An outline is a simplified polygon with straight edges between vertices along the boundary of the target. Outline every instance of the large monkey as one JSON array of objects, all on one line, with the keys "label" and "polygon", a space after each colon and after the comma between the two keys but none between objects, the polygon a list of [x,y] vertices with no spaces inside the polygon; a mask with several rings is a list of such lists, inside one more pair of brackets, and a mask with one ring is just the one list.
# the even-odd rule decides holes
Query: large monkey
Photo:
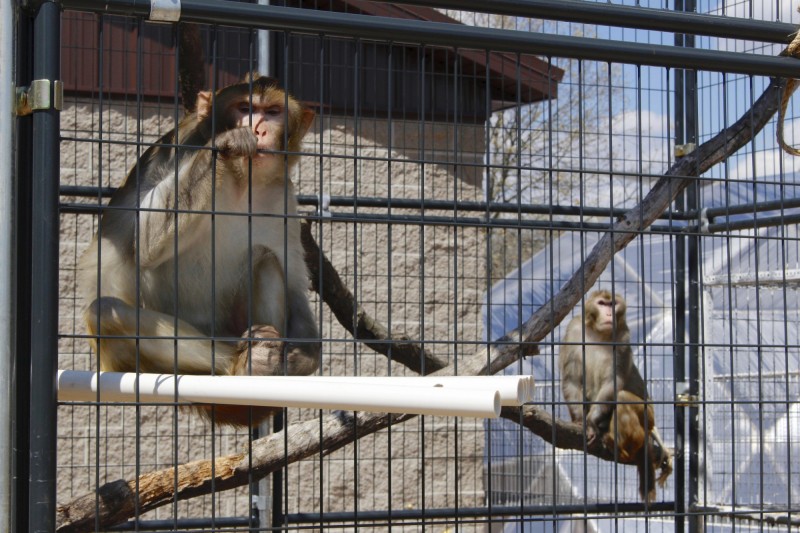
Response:
[{"label": "large monkey", "polygon": [[[654,423],[654,412],[652,406],[644,401],[647,397],[646,385],[634,363],[630,343],[630,332],[626,320],[626,303],[620,295],[612,295],[609,291],[601,290],[590,295],[585,305],[585,316],[575,316],[568,324],[559,354],[562,393],[566,401],[573,422],[582,423],[585,419],[587,444],[591,445],[600,436],[605,446],[613,452],[616,447],[620,461],[637,464],[639,476],[639,491],[643,500],[651,501],[655,496],[656,480],[662,487],[672,470],[671,454],[663,443]],[[662,471],[656,479],[655,470],[658,466]]]},{"label": "large monkey", "polygon": [[[199,92],[196,110],[145,152],[106,207],[93,242],[81,258],[79,283],[86,302],[85,320],[103,370],[226,375],[307,375],[318,369],[320,354],[319,333],[307,297],[309,279],[300,238],[300,222],[296,217],[296,202],[288,172],[297,161],[301,143],[315,115],[282,90],[274,79],[252,75],[215,93]],[[256,424],[276,409],[218,406],[215,411],[220,422],[236,425]]]}]

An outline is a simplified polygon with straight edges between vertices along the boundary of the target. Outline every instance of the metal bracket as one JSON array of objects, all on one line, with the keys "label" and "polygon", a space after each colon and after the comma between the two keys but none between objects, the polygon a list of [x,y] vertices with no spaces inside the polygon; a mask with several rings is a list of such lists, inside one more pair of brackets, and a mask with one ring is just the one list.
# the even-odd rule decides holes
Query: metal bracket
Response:
[{"label": "metal bracket", "polygon": [[700,403],[699,396],[695,394],[683,393],[678,393],[676,397],[675,405],[679,407],[697,407]]},{"label": "metal bracket", "polygon": [[181,4],[180,0],[150,0],[150,6],[151,6],[149,18],[150,22],[155,22],[174,23],[180,21],[181,9]]},{"label": "metal bracket", "polygon": [[674,148],[674,156],[677,158],[685,157],[691,153],[696,149],[696,143],[685,143],[687,144],[676,145]]},{"label": "metal bracket", "polygon": [[326,194],[320,194],[318,204],[317,215],[324,218],[333,216],[330,210],[330,196]]},{"label": "metal bracket", "polygon": [[677,392],[675,401],[675,405],[679,407],[698,407],[700,400],[699,395],[691,393],[689,383],[684,381],[684,382],[677,383],[677,387],[680,392]]},{"label": "metal bracket", "polygon": [[708,208],[704,208],[700,210],[698,224],[698,228],[700,233],[709,233],[709,226],[710,222],[707,211],[708,211]]},{"label": "metal bracket", "polygon": [[15,108],[17,116],[25,116],[29,115],[35,111],[53,109],[61,111],[63,107],[63,82],[59,80],[52,81],[44,79],[32,81],[30,87],[18,87],[15,92],[16,100],[16,104]]}]

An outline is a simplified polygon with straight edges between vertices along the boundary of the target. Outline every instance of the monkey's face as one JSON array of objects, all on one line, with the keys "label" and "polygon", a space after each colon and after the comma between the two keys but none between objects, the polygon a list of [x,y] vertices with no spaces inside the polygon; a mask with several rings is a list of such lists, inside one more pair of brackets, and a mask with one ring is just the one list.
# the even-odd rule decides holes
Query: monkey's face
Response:
[{"label": "monkey's face", "polygon": [[253,95],[251,103],[250,98],[245,98],[233,104],[229,112],[229,116],[235,123],[236,127],[245,127],[250,129],[256,137],[258,152],[253,159],[253,165],[262,166],[277,158],[276,151],[281,150],[283,143],[283,134],[286,115],[284,105],[273,100],[269,100],[259,95]]},{"label": "monkey's face", "polygon": [[590,303],[589,309],[594,319],[595,330],[599,333],[609,335],[613,332],[615,325],[623,324],[625,315],[625,302],[619,297],[614,296],[604,291],[594,296]]},{"label": "monkey's face", "polygon": [[598,298],[596,302],[597,310],[596,330],[600,333],[609,333],[612,331],[614,320],[614,304],[613,300],[604,298]]},{"label": "monkey's face", "polygon": [[260,181],[281,180],[285,178],[287,167],[293,166],[297,160],[302,141],[314,118],[314,112],[301,104],[279,87],[273,78],[258,77],[221,89],[215,93],[204,91],[198,92],[196,119],[205,131],[211,132],[208,141],[214,136],[221,155],[229,160],[236,158],[247,158],[255,177]]}]

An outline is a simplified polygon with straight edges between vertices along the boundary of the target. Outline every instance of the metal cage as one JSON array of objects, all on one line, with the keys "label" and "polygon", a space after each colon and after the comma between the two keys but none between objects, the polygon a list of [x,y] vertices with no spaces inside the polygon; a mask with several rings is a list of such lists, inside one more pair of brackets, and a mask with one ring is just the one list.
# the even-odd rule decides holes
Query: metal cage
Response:
[{"label": "metal cage", "polygon": [[[799,20],[788,2],[597,2],[588,0],[424,1],[305,0],[249,3],[229,0],[12,2],[3,0],[1,28],[12,21],[15,68],[1,82],[30,100],[31,113],[18,104],[11,155],[2,165],[0,195],[15,203],[3,221],[4,301],[11,310],[7,364],[8,416],[2,435],[4,504],[0,512],[10,531],[263,531],[282,530],[469,531],[792,531],[798,526],[800,402],[798,323],[800,264],[800,159],[781,150],[777,138],[797,146],[795,108],[778,112],[800,65],[785,49]],[[322,343],[321,376],[407,376],[430,373],[531,375],[535,378],[534,400],[521,407],[503,407],[499,420],[288,408],[252,431],[232,429],[197,417],[176,402],[57,401],[56,370],[100,370],[80,313],[87,304],[76,290],[78,262],[112,196],[143,152],[177,124],[185,113],[185,68],[194,68],[206,88],[220,88],[255,70],[270,75],[317,113],[292,178],[308,236],[309,292]],[[635,468],[589,446],[569,417],[561,391],[557,355],[570,316],[582,313],[590,291],[600,287],[625,296],[633,359],[645,380],[657,427],[673,454],[673,472],[652,503],[640,501]],[[196,46],[188,50],[183,37],[196,30]]]}]

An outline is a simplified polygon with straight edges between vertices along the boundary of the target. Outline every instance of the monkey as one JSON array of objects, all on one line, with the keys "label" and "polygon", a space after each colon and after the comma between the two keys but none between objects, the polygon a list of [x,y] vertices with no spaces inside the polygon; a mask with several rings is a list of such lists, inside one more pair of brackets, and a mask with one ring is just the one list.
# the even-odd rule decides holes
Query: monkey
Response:
[{"label": "monkey", "polygon": [[655,497],[656,467],[662,469],[658,481],[662,487],[672,470],[671,452],[666,448],[655,426],[653,407],[645,401],[648,397],[645,383],[634,363],[630,342],[630,332],[626,320],[626,302],[622,297],[605,290],[593,292],[585,303],[585,316],[577,315],[568,323],[559,352],[559,364],[562,390],[572,421],[586,424],[586,441],[588,446],[592,446],[599,437],[605,447],[613,452],[616,448],[620,462],[637,464],[639,476],[639,493],[643,500],[651,501]]},{"label": "monkey", "polygon": [[645,385],[633,362],[630,346],[630,332],[625,320],[626,306],[624,299],[618,295],[613,296],[607,291],[598,291],[590,295],[585,305],[585,316],[575,316],[568,324],[559,353],[559,362],[562,390],[573,422],[586,421],[587,444],[591,445],[597,437],[608,429],[617,390],[628,390],[641,398],[645,396]]},{"label": "monkey", "polygon": [[[321,346],[317,325],[307,295],[309,276],[301,242],[296,200],[288,172],[297,162],[300,145],[314,118],[314,112],[293,98],[274,79],[251,73],[240,82],[212,92],[199,91],[195,110],[145,151],[104,209],[94,238],[79,262],[79,284],[85,303],[84,317],[92,346],[98,354],[101,371],[236,375],[309,375],[319,367]],[[255,425],[278,410],[270,407],[217,406],[217,421],[235,426]],[[211,406],[198,406],[201,413],[210,414]]]},{"label": "monkey", "polygon": [[[656,482],[662,489],[672,471],[672,453],[664,444],[654,422],[654,411],[652,405],[646,404],[643,399],[628,391],[620,390],[616,397],[616,407],[612,413],[608,429],[602,438],[604,447],[613,452],[616,448],[618,455],[618,460],[623,463],[636,464],[639,482],[639,493],[642,499],[651,502],[655,500],[655,490]],[[656,477],[657,467],[660,471]]]}]

